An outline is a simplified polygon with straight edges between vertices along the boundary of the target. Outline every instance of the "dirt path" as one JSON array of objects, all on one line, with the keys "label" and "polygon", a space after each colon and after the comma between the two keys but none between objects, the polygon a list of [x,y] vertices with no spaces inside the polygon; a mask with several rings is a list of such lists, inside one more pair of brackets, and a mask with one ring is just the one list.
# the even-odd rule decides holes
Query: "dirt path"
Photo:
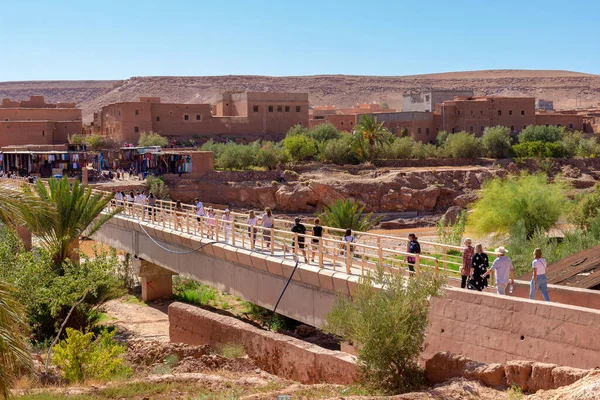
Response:
[{"label": "dirt path", "polygon": [[105,304],[104,308],[109,317],[114,318],[109,323],[116,325],[120,331],[140,339],[148,339],[169,342],[169,326],[167,309],[169,302],[160,305],[156,304],[148,304],[142,303],[132,296],[127,298],[114,300],[110,301]]}]

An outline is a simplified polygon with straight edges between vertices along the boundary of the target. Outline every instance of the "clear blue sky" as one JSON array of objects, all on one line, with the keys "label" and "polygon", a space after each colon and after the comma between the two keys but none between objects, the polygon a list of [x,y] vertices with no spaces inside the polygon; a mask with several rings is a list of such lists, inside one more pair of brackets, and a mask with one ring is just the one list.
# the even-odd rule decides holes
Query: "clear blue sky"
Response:
[{"label": "clear blue sky", "polygon": [[89,1],[85,0],[2,0],[0,15],[0,81],[67,79],[124,79],[133,76],[174,75],[178,76],[244,74],[284,76],[324,74],[403,75],[438,72],[490,69],[561,69],[600,74],[600,37],[597,31],[600,0],[392,0],[388,1],[366,0],[313,1],[309,0],[118,0]]}]

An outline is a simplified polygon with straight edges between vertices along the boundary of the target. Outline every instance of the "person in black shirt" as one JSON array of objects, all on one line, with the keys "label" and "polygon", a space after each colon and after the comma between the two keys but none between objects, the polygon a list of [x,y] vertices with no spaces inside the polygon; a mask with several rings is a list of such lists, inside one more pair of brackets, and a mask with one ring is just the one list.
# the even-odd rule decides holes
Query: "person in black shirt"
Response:
[{"label": "person in black shirt", "polygon": [[[301,220],[298,216],[295,220],[295,224],[292,228],[291,231],[298,234],[297,245],[301,252],[304,257],[305,263],[308,263],[307,255],[305,250],[304,237],[302,235],[306,234],[306,228],[301,222],[300,224]],[[297,260],[297,255],[295,247],[296,247],[296,239],[294,238],[293,250],[294,252],[294,259]]]},{"label": "person in black shirt", "polygon": [[312,237],[313,235],[311,250],[311,262],[314,262],[315,254],[315,252],[317,249],[322,236],[323,228],[320,224],[320,220],[319,218],[315,218],[314,223],[314,225],[312,229]]},{"label": "person in black shirt", "polygon": [[[408,236],[409,241],[407,245],[407,252],[414,254],[420,254],[421,252],[420,244],[419,244],[417,236],[413,233],[410,233]],[[408,264],[410,272],[415,272],[414,266],[416,262],[416,257],[407,256],[406,260]]]}]

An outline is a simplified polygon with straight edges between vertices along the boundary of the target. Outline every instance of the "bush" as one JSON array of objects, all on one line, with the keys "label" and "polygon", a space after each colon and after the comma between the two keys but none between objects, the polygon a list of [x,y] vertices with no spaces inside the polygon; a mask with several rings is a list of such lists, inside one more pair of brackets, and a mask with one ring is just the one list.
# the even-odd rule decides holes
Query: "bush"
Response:
[{"label": "bush", "polygon": [[326,142],[330,140],[337,139],[340,137],[340,133],[335,127],[334,125],[328,122],[329,123],[321,124],[317,125],[308,132],[308,136],[317,142]]},{"label": "bush", "polygon": [[444,244],[456,246],[460,246],[462,243],[462,237],[464,233],[466,227],[467,217],[467,213],[463,210],[458,216],[454,223],[448,223],[442,218],[437,222],[436,227],[436,234],[440,242]]},{"label": "bush", "polygon": [[393,140],[395,141],[391,144],[391,148],[396,159],[410,159],[413,155],[414,148],[415,146],[415,142],[412,138],[408,137],[403,137]]},{"label": "bush", "polygon": [[473,159],[478,157],[481,155],[482,149],[481,140],[470,133],[466,132],[460,132],[448,135],[443,146],[445,152],[452,158],[462,158]]},{"label": "bush", "polygon": [[598,215],[600,208],[600,184],[596,184],[592,192],[585,192],[579,195],[574,199],[573,206],[570,211],[568,218],[570,223],[583,230],[587,230]]},{"label": "bush", "polygon": [[[324,207],[323,212],[317,215],[321,220],[322,225],[342,229],[351,229],[354,231],[367,231],[380,222],[382,217],[373,217],[372,213],[363,216],[365,206],[360,206],[357,200],[347,199],[339,199],[334,202]],[[338,232],[340,236],[342,234]]]},{"label": "bush", "polygon": [[224,151],[226,145],[223,143],[216,143],[212,140],[214,139],[210,139],[200,147],[201,152],[202,151],[209,151],[213,152],[214,158],[216,161]]},{"label": "bush", "polygon": [[474,205],[473,210],[468,219],[468,223],[478,234],[501,233],[508,233],[517,222],[522,220],[529,237],[538,229],[545,231],[555,224],[561,215],[566,212],[565,204],[567,204],[564,185],[558,182],[549,185],[545,174],[529,175],[524,174],[519,176],[510,177],[505,179],[495,178],[484,183],[480,196]]},{"label": "bush", "polygon": [[121,355],[125,352],[125,348],[112,339],[117,331],[110,332],[103,330],[95,339],[92,332],[83,333],[67,327],[67,337],[54,346],[53,362],[62,370],[63,377],[70,382],[81,382],[88,379],[108,380],[115,376],[122,376],[130,373],[131,369],[125,365]]},{"label": "bush", "polygon": [[158,133],[150,131],[151,132],[142,132],[138,141],[138,146],[142,147],[153,146],[167,147],[168,143],[168,139],[162,136]]},{"label": "bush", "polygon": [[512,149],[516,157],[525,158],[559,158],[569,156],[562,142],[551,142],[535,141],[533,142],[524,142],[513,146]]},{"label": "bush", "polygon": [[505,158],[510,155],[511,143],[510,132],[509,128],[501,126],[494,127],[489,127],[485,128],[482,138],[482,145],[484,153],[487,157],[498,158]]},{"label": "bush", "polygon": [[157,199],[166,200],[170,200],[169,193],[169,189],[162,178],[152,175],[148,175],[146,179],[146,185],[148,189],[148,192],[153,194]]},{"label": "bush", "polygon": [[323,151],[323,159],[327,160],[339,165],[350,164],[358,164],[359,162],[354,154],[353,147],[353,139],[351,135],[345,134],[338,139],[328,141]]},{"label": "bush", "polygon": [[247,169],[255,163],[256,145],[245,145],[233,143],[226,144],[223,150],[216,162],[217,166],[226,169],[240,169],[242,170]]},{"label": "bush", "polygon": [[446,279],[423,272],[407,280],[402,273],[384,274],[381,268],[375,272],[370,272],[366,277],[362,277],[351,299],[344,296],[339,296],[330,313],[326,315],[325,331],[341,336],[345,340],[358,346],[358,362],[362,370],[364,383],[386,394],[394,394],[411,391],[420,387],[424,382],[423,370],[418,366],[419,356],[422,352],[429,315],[429,301],[432,296],[439,296]]},{"label": "bush", "polygon": [[284,150],[281,145],[275,144],[272,142],[266,141],[268,142],[264,142],[256,154],[255,164],[260,167],[264,167],[270,170],[274,169],[279,162],[286,162],[286,155]]},{"label": "bush", "polygon": [[519,143],[536,142],[557,142],[562,140],[564,135],[564,127],[537,125],[530,125],[521,131],[518,137]]},{"label": "bush", "polygon": [[449,134],[447,131],[443,130],[439,132],[436,137],[436,144],[441,147],[445,147],[444,146],[449,135]]},{"label": "bush", "polygon": [[419,141],[414,144],[412,157],[418,159],[422,159],[435,158],[440,155],[438,149],[435,145],[431,144],[425,143]]},{"label": "bush", "polygon": [[283,141],[283,146],[288,154],[292,160],[296,162],[301,161],[312,158],[317,154],[317,149],[316,144],[314,140],[308,137],[303,135],[296,134],[291,136],[287,136]]},{"label": "bush", "polygon": [[299,124],[290,128],[286,134],[286,137],[300,135],[307,135],[309,131],[308,129]]},{"label": "bush", "polygon": [[591,138],[587,139],[581,139],[578,147],[576,151],[576,156],[583,158],[596,158],[600,156],[600,146],[595,138]]}]

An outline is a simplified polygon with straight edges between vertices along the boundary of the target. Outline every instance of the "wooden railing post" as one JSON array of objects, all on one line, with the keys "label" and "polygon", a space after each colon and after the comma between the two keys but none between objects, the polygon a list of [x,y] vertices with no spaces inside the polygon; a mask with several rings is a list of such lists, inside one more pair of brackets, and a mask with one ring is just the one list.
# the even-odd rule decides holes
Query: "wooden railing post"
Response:
[{"label": "wooden railing post", "polygon": [[444,247],[442,247],[443,261],[443,266],[445,272],[447,269],[447,249],[444,245]]},{"label": "wooden railing post", "polygon": [[297,260],[298,257],[299,244],[298,242],[298,232],[294,233],[294,255]]},{"label": "wooden railing post", "polygon": [[270,252],[272,256],[274,254],[275,240],[274,229],[272,226],[270,229]]},{"label": "wooden railing post", "polygon": [[218,219],[216,213],[215,215],[215,235],[215,241],[219,242],[220,219],[219,218]]},{"label": "wooden railing post", "polygon": [[318,254],[319,260],[318,264],[319,268],[323,269],[323,241],[324,239],[322,237],[318,239]]},{"label": "wooden railing post", "polygon": [[420,273],[420,254],[416,254],[415,257],[415,270],[417,275],[421,274]]}]

